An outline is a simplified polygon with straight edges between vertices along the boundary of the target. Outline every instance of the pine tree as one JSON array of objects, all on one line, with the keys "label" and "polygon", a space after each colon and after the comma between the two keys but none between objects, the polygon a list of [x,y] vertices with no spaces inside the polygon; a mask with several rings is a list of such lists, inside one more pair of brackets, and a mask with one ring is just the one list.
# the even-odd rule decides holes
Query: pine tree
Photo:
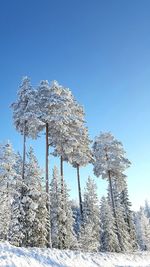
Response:
[{"label": "pine tree", "polygon": [[42,125],[42,123],[39,119],[36,112],[36,105],[35,101],[36,97],[36,91],[34,90],[33,89],[31,85],[30,80],[27,76],[22,79],[22,84],[20,85],[19,90],[17,95],[18,99],[11,106],[11,107],[13,111],[13,120],[16,130],[21,133],[22,136],[23,134],[23,158],[22,175],[23,179],[24,179],[26,155],[26,137],[30,137],[35,138],[37,137],[38,133],[41,129]]},{"label": "pine tree", "polygon": [[[36,104],[38,108],[38,117],[43,124],[46,130],[46,172],[45,170],[46,178],[46,182],[47,204],[47,209],[50,217],[50,202],[49,195],[50,197],[49,190],[49,167],[48,160],[49,150],[49,146],[56,146],[57,140],[59,140],[60,136],[60,130],[62,135],[62,120],[66,121],[66,118],[64,112],[64,108],[67,114],[66,103],[64,97],[62,94],[63,88],[58,83],[54,81],[51,85],[51,87],[48,82],[49,81],[41,81],[41,82],[37,90],[37,104]],[[51,234],[50,229],[47,229],[48,234],[47,238],[48,242],[48,246],[51,247]],[[61,174],[62,180],[62,189],[60,190],[63,190],[63,174]]]},{"label": "pine tree", "polygon": [[36,100],[36,96],[37,92],[33,88],[31,84],[30,79],[26,76],[22,78],[22,82],[17,93],[17,98],[16,102],[12,103],[11,107],[13,111],[13,120],[16,130],[22,134],[23,136],[25,132],[26,137],[27,136],[36,139],[39,131],[41,130],[43,125],[41,121],[38,118]]},{"label": "pine tree", "polygon": [[88,129],[82,126],[82,128],[80,128],[80,132],[78,136],[78,145],[75,147],[74,147],[73,151],[70,156],[69,160],[72,165],[77,169],[77,177],[78,185],[79,199],[79,203],[80,209],[81,219],[83,219],[83,208],[81,191],[80,178],[80,168],[81,166],[85,166],[92,161],[92,155],[91,151],[89,147],[91,141],[90,140],[88,136]]},{"label": "pine tree", "polygon": [[99,250],[100,242],[100,218],[98,200],[97,191],[96,193],[97,188],[95,183],[94,180],[89,177],[88,178],[84,195],[83,210],[83,218],[84,218],[82,227],[81,228],[81,236],[80,241],[82,248],[83,249],[87,251],[97,251]]},{"label": "pine tree", "polygon": [[105,197],[102,197],[101,201],[100,212],[100,224],[101,228],[100,235],[100,250],[106,252],[104,251],[113,252],[120,252],[120,246],[118,240],[118,238],[116,232],[116,226],[115,221],[111,207]]},{"label": "pine tree", "polygon": [[99,137],[96,138],[94,143],[93,146],[93,154],[95,159],[94,164],[94,172],[97,177],[101,176],[103,179],[107,179],[109,183],[110,192],[110,196],[112,205],[113,213],[115,220],[117,232],[117,234],[121,249],[124,250],[124,246],[121,237],[119,226],[117,220],[116,204],[114,199],[113,184],[114,177],[118,178],[119,179],[123,176],[119,175],[122,174],[125,169],[130,166],[130,162],[129,161],[125,156],[125,152],[123,148],[122,143],[115,139],[113,135],[110,133],[101,133]]},{"label": "pine tree", "polygon": [[55,81],[52,84],[51,90],[56,93],[56,89],[59,90],[59,106],[56,106],[55,112],[53,112],[53,117],[56,122],[54,127],[54,121],[53,124],[53,128],[55,129],[55,133],[51,130],[49,134],[49,138],[50,142],[55,149],[53,155],[56,156],[60,156],[60,160],[61,166],[60,171],[61,175],[62,193],[63,193],[64,180],[63,175],[63,161],[69,161],[77,170],[77,174],[79,194],[79,202],[80,206],[81,216],[83,215],[82,206],[82,202],[80,181],[79,166],[85,166],[91,159],[91,152],[89,148],[90,140],[89,140],[87,128],[85,127],[84,116],[84,112],[82,107],[77,103],[69,89],[61,86]]}]

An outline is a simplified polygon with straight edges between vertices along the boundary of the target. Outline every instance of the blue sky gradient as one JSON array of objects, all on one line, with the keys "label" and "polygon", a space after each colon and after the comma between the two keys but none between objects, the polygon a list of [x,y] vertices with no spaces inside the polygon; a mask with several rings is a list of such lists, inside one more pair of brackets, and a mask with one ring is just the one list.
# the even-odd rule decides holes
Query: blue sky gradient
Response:
[{"label": "blue sky gradient", "polygon": [[[92,0],[21,0],[1,0],[0,17],[0,79],[1,83],[0,94],[0,114],[1,122],[0,141],[12,140],[15,150],[22,150],[22,140],[20,136],[15,130],[12,123],[12,115],[9,107],[16,97],[16,91],[23,75],[31,76],[32,84],[36,86],[41,79],[56,80],[63,85],[68,86],[72,91],[76,98],[85,108],[87,125],[88,125],[91,139],[101,131],[110,131],[123,143],[128,156],[133,164],[127,172],[130,197],[134,209],[138,208],[140,204],[144,204],[144,199],[149,199],[150,177],[150,63],[150,0],[144,0]],[[71,188],[71,195],[77,199],[75,170],[65,164],[65,177]],[[38,141],[33,142],[39,161],[44,164],[44,140],[42,136]],[[92,166],[81,169],[83,187],[89,173],[92,177]],[[99,194],[105,194],[107,184],[96,178]],[[51,159],[51,168],[55,162],[55,159]]]}]

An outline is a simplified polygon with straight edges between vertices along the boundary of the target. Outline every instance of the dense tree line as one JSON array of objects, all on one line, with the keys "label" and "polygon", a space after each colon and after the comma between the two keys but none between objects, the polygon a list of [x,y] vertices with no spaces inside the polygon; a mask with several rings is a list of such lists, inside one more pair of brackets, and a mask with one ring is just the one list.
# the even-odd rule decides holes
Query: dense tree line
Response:
[{"label": "dense tree line", "polygon": [[[141,208],[139,212],[133,213],[131,210],[131,204],[129,201],[127,185],[124,179],[123,185],[116,185],[116,181],[114,181],[113,190],[116,212],[116,217],[114,217],[109,186],[107,196],[103,197],[99,201],[97,193],[97,187],[94,179],[88,177],[85,189],[83,195],[83,218],[81,218],[79,205],[71,201],[69,195],[69,191],[64,181],[64,193],[62,198],[61,185],[61,176],[58,168],[54,166],[50,187],[50,198],[51,202],[50,209],[50,218],[48,213],[46,204],[47,198],[45,188],[45,184],[42,177],[42,171],[39,166],[32,147],[28,150],[25,168],[24,181],[22,178],[22,157],[14,152],[11,143],[0,146],[0,227],[0,239],[8,241],[17,246],[32,246],[43,247],[47,246],[47,225],[49,225],[51,235],[52,247],[62,249],[80,249],[86,251],[109,251],[113,252],[143,250],[150,250],[150,208],[147,201],[145,207]],[[118,237],[118,229],[122,243],[120,245]],[[116,219],[117,223],[118,228],[116,227]]]},{"label": "dense tree line", "polygon": [[[41,81],[37,89],[33,88],[28,77],[24,77],[18,92],[18,98],[12,105],[14,125],[23,137],[23,155],[17,154],[13,151],[12,145],[8,143],[0,146],[0,239],[8,241],[17,246],[26,246],[49,247],[63,249],[79,249],[87,251],[109,251],[113,252],[134,251],[138,249],[146,250],[150,250],[150,226],[149,222],[150,214],[150,209],[148,205],[137,214],[133,214],[129,200],[126,176],[124,172],[131,164],[127,158],[121,142],[116,139],[111,133],[101,133],[94,141],[92,147],[85,121],[85,114],[82,106],[78,104],[70,90],[60,85],[55,81],[50,84],[46,81]],[[93,171],[96,176],[108,180],[108,188],[107,195],[99,201],[97,193],[96,182],[89,176],[83,194],[81,194],[80,173],[80,167],[85,166],[90,163],[93,164]],[[79,198],[79,205],[70,200],[69,191],[64,178],[63,162],[65,161],[72,165],[77,171],[77,175]],[[45,129],[45,178],[43,179],[43,174],[32,147],[27,151],[26,146],[27,138],[37,139]],[[51,155],[60,158],[60,164],[59,168],[54,166],[52,175],[49,172],[49,157],[50,153],[49,148],[53,148]]]}]

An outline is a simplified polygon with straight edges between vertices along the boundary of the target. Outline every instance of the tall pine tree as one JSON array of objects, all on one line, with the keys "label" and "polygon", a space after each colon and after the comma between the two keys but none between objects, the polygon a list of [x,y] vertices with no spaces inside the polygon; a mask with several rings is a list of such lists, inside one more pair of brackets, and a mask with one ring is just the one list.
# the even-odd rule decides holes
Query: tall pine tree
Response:
[{"label": "tall pine tree", "polygon": [[109,133],[102,133],[97,137],[96,138],[93,145],[93,153],[95,160],[93,164],[94,164],[94,172],[97,177],[101,176],[103,179],[107,179],[109,183],[110,195],[113,213],[115,220],[117,232],[118,239],[122,252],[124,249],[124,245],[123,241],[121,237],[121,230],[118,223],[117,217],[119,213],[119,210],[117,213],[116,207],[116,203],[114,194],[113,189],[113,184],[114,178],[116,178],[120,179],[121,177],[119,174],[126,170],[126,168],[130,166],[130,162],[129,161],[125,156],[125,151],[124,151],[122,143],[115,139],[113,135],[112,134],[108,132]]}]

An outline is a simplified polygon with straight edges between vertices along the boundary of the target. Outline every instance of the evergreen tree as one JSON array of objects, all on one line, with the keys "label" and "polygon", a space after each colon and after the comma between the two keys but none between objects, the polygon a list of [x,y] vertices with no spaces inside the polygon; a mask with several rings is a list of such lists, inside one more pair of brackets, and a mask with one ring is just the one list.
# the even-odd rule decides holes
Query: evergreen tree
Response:
[{"label": "evergreen tree", "polygon": [[115,221],[111,207],[105,197],[102,197],[101,201],[100,212],[100,224],[101,228],[100,235],[100,250],[106,252],[104,251],[113,252],[120,252],[120,246],[118,240],[118,238],[116,232],[116,226]]},{"label": "evergreen tree", "polygon": [[[131,208],[130,210],[131,204],[129,200],[126,180],[126,176],[120,173],[118,175],[117,172],[115,177],[113,177],[112,184],[112,188],[114,200],[116,211],[116,224],[119,230],[119,232],[121,243],[121,247],[122,251],[129,251],[136,250],[138,247],[136,237],[135,228]],[[110,205],[113,210],[111,199],[111,191],[109,186],[109,197]]]},{"label": "evergreen tree", "polygon": [[[46,228],[48,220],[47,215],[46,203],[45,198],[45,194],[42,187],[41,180],[41,169],[39,168],[37,160],[35,156],[32,148],[30,148],[28,155],[28,161],[25,167],[25,177],[20,181],[17,176],[15,179],[16,187],[16,192],[12,204],[12,215],[11,220],[10,235],[9,239],[12,244],[19,246],[39,246],[44,247],[46,244],[46,237],[47,233]],[[18,160],[18,165],[21,163],[20,157]],[[19,172],[19,166],[17,168]]]},{"label": "evergreen tree", "polygon": [[115,139],[113,135],[110,133],[101,133],[99,137],[96,138],[94,143],[93,146],[93,154],[95,159],[94,164],[94,172],[97,177],[101,176],[103,179],[107,179],[109,183],[110,193],[111,202],[116,225],[118,240],[120,244],[121,249],[124,250],[124,245],[122,240],[120,231],[117,219],[117,215],[114,197],[113,187],[113,183],[114,177],[119,179],[123,176],[121,175],[126,168],[130,166],[130,162],[129,161],[125,156],[125,152],[123,148],[122,143]]},{"label": "evergreen tree", "polygon": [[135,250],[138,248],[137,240],[136,235],[135,227],[133,217],[133,212],[131,210],[131,206],[132,206],[130,201],[129,200],[128,190],[126,181],[124,181],[125,185],[124,184],[124,189],[121,191],[119,196],[120,200],[121,208],[122,206],[124,220],[127,226],[128,234],[129,232],[130,239],[129,241],[132,246],[132,249]]},{"label": "evergreen tree", "polygon": [[24,219],[24,211],[23,209],[21,199],[22,201],[22,194],[24,186],[24,181],[22,178],[22,158],[20,154],[18,153],[16,156],[16,160],[15,167],[16,173],[13,179],[12,183],[13,193],[14,191],[11,206],[11,220],[9,230],[9,240],[12,245],[18,246],[22,246],[22,241],[24,237],[24,227],[23,223]]},{"label": "evergreen tree", "polygon": [[98,251],[99,249],[100,243],[99,245],[100,239],[100,218],[98,200],[97,191],[96,193],[97,188],[95,183],[94,180],[89,177],[88,178],[84,195],[83,210],[83,214],[84,218],[82,227],[81,228],[81,236],[80,241],[82,248],[83,249],[87,251]]},{"label": "evergreen tree", "polygon": [[91,159],[91,152],[89,148],[90,140],[89,140],[87,128],[85,128],[84,116],[84,112],[82,107],[77,103],[69,89],[61,86],[55,81],[54,81],[52,85],[51,90],[54,92],[59,89],[59,108],[57,105],[53,116],[54,119],[56,115],[57,116],[55,120],[56,122],[54,127],[55,133],[52,131],[50,131],[49,136],[50,143],[52,144],[55,149],[53,153],[54,156],[60,156],[61,160],[61,168],[60,168],[62,192],[63,193],[64,180],[63,175],[63,161],[68,161],[77,169],[77,173],[79,194],[79,200],[81,215],[83,215],[82,206],[82,202],[80,181],[79,166],[85,166]]},{"label": "evergreen tree", "polygon": [[[63,161],[66,160],[72,162],[72,158],[71,153],[73,154],[77,148],[84,146],[84,150],[82,147],[82,159],[85,154],[87,155],[87,146],[89,141],[87,138],[87,130],[84,128],[81,135],[81,127],[84,123],[84,115],[82,107],[78,105],[69,89],[59,85],[57,81],[53,81],[50,87],[47,81],[42,81],[37,91],[37,105],[39,110],[38,114],[38,118],[46,125],[46,187],[47,195],[49,190],[48,187],[49,186],[48,179],[48,133],[49,135],[49,145],[54,146],[54,151],[53,155],[60,156],[61,160],[61,166],[60,170],[61,178],[61,194],[63,194],[64,188],[63,165]],[[79,165],[77,162],[78,174],[78,183],[79,181]],[[80,207],[82,202],[81,197],[81,192],[80,195]]]},{"label": "evergreen tree", "polygon": [[65,248],[68,249],[77,249],[78,245],[75,233],[73,228],[74,222],[73,215],[71,207],[71,201],[69,199],[69,191],[67,187],[67,185],[65,182],[64,187],[64,204],[66,216],[65,226],[66,230],[65,241]]},{"label": "evergreen tree", "polygon": [[[52,113],[51,112],[51,101],[52,103],[51,91],[50,86],[47,80],[43,81],[40,82],[40,84],[35,92],[35,110],[36,116],[38,120],[39,124],[38,125],[38,132],[44,129],[45,127],[45,139],[46,147],[45,145],[46,150],[45,165],[45,178],[46,186],[45,186],[47,198],[46,202],[47,214],[50,219],[50,208],[49,189],[49,156],[48,158],[49,152],[49,144],[48,139],[49,125],[49,121],[50,123]],[[51,247],[51,234],[50,225],[48,222],[47,227],[47,246],[50,247]]]},{"label": "evergreen tree", "polygon": [[50,222],[50,219],[47,211],[46,204],[46,195],[44,191],[42,190],[39,191],[38,206],[36,210],[36,213],[33,225],[32,234],[32,246],[37,247],[46,247],[47,245],[47,223],[49,226]]},{"label": "evergreen tree", "polygon": [[68,185],[64,184],[64,192],[62,196],[61,189],[61,179],[57,167],[55,167],[53,171],[53,177],[51,183],[51,191],[50,189],[51,195],[50,194],[51,200],[51,225],[52,241],[53,247],[61,249],[73,249],[77,247],[77,242],[73,227],[74,222],[71,208],[71,204],[69,200],[69,196],[67,186]]},{"label": "evergreen tree", "polygon": [[[25,215],[25,238],[24,240],[25,246],[38,246],[38,240],[44,240],[45,243],[41,244],[41,245],[45,246],[46,244],[46,237],[47,233],[46,229],[47,219],[47,212],[45,211],[46,207],[44,203],[44,198],[41,182],[41,178],[42,172],[38,164],[37,160],[32,149],[31,146],[28,155],[28,163],[26,169],[25,183],[26,185],[26,193],[22,201],[24,205]],[[42,212],[42,214],[39,213]]]},{"label": "evergreen tree", "polygon": [[16,156],[16,155],[13,150],[12,145],[8,142],[7,144],[1,145],[0,146],[0,239],[8,240],[8,235],[11,217],[11,202],[12,194],[11,187],[13,178],[16,174],[14,166],[15,166]]},{"label": "evergreen tree", "polygon": [[73,249],[77,248],[77,242],[75,233],[73,227],[74,223],[73,216],[71,208],[71,204],[69,200],[69,196],[67,186],[64,182],[64,193],[62,196],[61,189],[59,189],[58,198],[59,203],[58,214],[58,248],[61,249]]},{"label": "evergreen tree", "polygon": [[[121,251],[131,251],[133,250],[132,245],[132,241],[130,236],[129,229],[127,222],[125,221],[124,212],[124,208],[122,204],[121,206],[120,196],[119,191],[117,185],[117,179],[115,180],[113,180],[112,187],[114,198],[115,205],[116,211],[116,216],[115,220],[117,228],[116,234],[117,232],[117,235],[119,230],[120,245]],[[110,200],[110,204],[112,208],[113,211],[112,203]],[[110,187],[109,189],[109,196],[110,195]],[[111,199],[111,196],[108,198]]]},{"label": "evergreen tree", "polygon": [[146,216],[144,212],[144,209],[142,208],[141,207],[139,213],[138,211],[135,217],[135,222],[137,238],[139,246],[141,250],[146,250],[150,251],[150,224],[149,220]]},{"label": "evergreen tree", "polygon": [[43,124],[42,124],[41,120],[39,120],[37,112],[36,97],[37,92],[33,88],[30,82],[30,79],[26,76],[22,78],[22,82],[17,93],[17,98],[16,102],[12,103],[11,107],[13,111],[13,120],[16,130],[22,134],[32,138],[37,138],[38,133],[42,128]]},{"label": "evergreen tree", "polygon": [[73,228],[76,235],[77,239],[79,239],[80,229],[81,225],[81,221],[80,210],[78,205],[76,201],[72,200],[71,203],[71,207],[74,221]]},{"label": "evergreen tree", "polygon": [[[61,136],[63,136],[64,128],[63,129],[64,122],[68,124],[68,105],[69,93],[68,96],[68,100],[65,96],[63,87],[59,85],[56,81],[52,82],[51,87],[48,82],[49,81],[41,81],[37,91],[37,101],[38,113],[38,117],[42,122],[46,129],[46,182],[47,204],[47,209],[49,214],[50,214],[49,183],[49,166],[48,164],[49,146],[57,147],[57,151],[58,149],[58,143],[62,140]],[[61,191],[63,192],[64,183],[63,178],[63,159],[61,154]],[[51,246],[51,242],[50,229],[46,229],[48,230],[48,235],[47,237],[48,241],[48,245]],[[62,142],[61,141],[61,147],[63,146]]]},{"label": "evergreen tree", "polygon": [[81,191],[80,178],[80,168],[81,166],[85,166],[92,161],[92,155],[91,151],[89,147],[91,140],[90,142],[88,135],[88,129],[82,126],[82,128],[80,128],[80,132],[78,138],[78,145],[75,147],[74,147],[73,151],[70,156],[69,160],[73,166],[74,167],[77,169],[77,177],[78,185],[79,199],[79,203],[80,209],[81,219],[83,219],[83,208]]},{"label": "evergreen tree", "polygon": [[52,180],[51,179],[50,190],[51,208],[51,213],[50,211],[51,217],[50,215],[51,225],[51,231],[52,247],[54,248],[58,248],[58,228],[59,212],[58,214],[59,206],[59,188],[60,178],[57,167],[55,166],[54,165]]},{"label": "evergreen tree", "polygon": [[147,200],[145,200],[145,204],[144,209],[145,214],[150,220],[150,206]]},{"label": "evergreen tree", "polygon": [[25,168],[26,146],[26,137],[29,137],[36,138],[38,133],[42,127],[42,123],[37,116],[36,111],[36,105],[35,101],[36,97],[36,91],[34,90],[33,89],[31,85],[30,80],[27,76],[22,79],[22,83],[19,88],[17,95],[18,99],[11,106],[11,107],[13,111],[13,120],[16,130],[21,133],[22,136],[23,134],[23,155],[22,176],[24,180]]}]

